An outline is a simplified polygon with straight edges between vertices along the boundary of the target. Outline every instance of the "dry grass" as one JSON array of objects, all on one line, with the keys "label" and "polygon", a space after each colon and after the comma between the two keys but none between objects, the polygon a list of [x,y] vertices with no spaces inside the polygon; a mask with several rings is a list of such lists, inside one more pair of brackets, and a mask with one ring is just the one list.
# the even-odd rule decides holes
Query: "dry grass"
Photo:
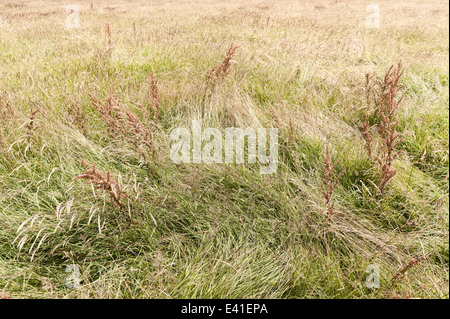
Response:
[{"label": "dry grass", "polygon": [[112,45],[112,36],[110,26],[108,22],[106,25],[106,31],[108,46],[111,47]]},{"label": "dry grass", "polygon": [[65,102],[69,115],[71,118],[73,124],[82,131],[84,135],[88,135],[88,131],[87,120],[86,115],[81,106],[81,105],[75,102],[69,102],[68,103],[66,99]]},{"label": "dry grass", "polygon": [[28,144],[30,144],[33,139],[35,135],[35,131],[37,127],[36,120],[37,114],[41,112],[41,109],[33,103],[32,107],[30,109],[29,117],[27,122],[24,124],[24,128],[25,126],[27,132],[26,133]]},{"label": "dry grass", "polygon": [[0,293],[0,299],[13,299],[11,297],[6,294],[2,293]]},{"label": "dry grass", "polygon": [[212,82],[223,81],[230,71],[232,63],[232,59],[235,54],[238,47],[233,44],[231,44],[226,53],[224,58],[220,64],[212,68],[208,73],[206,77],[207,81],[208,82]]},{"label": "dry grass", "polygon": [[120,137],[124,139],[133,146],[134,150],[138,153],[147,161],[149,156],[153,156],[156,154],[156,150],[153,140],[153,135],[150,129],[145,126],[136,114],[125,108],[120,105],[119,98],[114,93],[112,86],[111,86],[109,95],[103,104],[91,94],[89,94],[92,100],[92,104],[102,118],[108,129],[110,136],[116,138]]},{"label": "dry grass", "polygon": [[158,90],[157,80],[154,75],[152,70],[152,72],[149,81],[149,86],[150,94],[152,102],[154,118],[158,118],[160,103],[160,98]]},{"label": "dry grass", "polygon": [[82,179],[86,179],[88,184],[96,184],[95,189],[102,189],[108,191],[111,198],[116,206],[122,211],[125,208],[122,202],[122,198],[126,198],[120,186],[111,176],[109,170],[106,174],[100,170],[97,169],[95,163],[92,165],[88,163],[84,160],[82,160],[82,164],[87,167],[87,169],[84,174],[75,177],[73,180]]},{"label": "dry grass", "polygon": [[369,102],[371,97],[375,108],[369,112],[365,112],[363,121],[361,125],[362,132],[369,158],[372,158],[372,153],[373,131],[370,126],[368,118],[370,116],[374,117],[378,125],[377,130],[381,139],[381,155],[375,155],[381,171],[379,186],[380,193],[383,195],[389,182],[396,175],[396,169],[393,168],[393,162],[399,156],[400,152],[396,150],[402,142],[404,138],[402,134],[397,132],[398,120],[398,113],[402,100],[400,80],[403,74],[403,67],[400,61],[397,66],[392,65],[385,73],[383,80],[379,80],[372,84],[370,75],[366,76],[369,95]]},{"label": "dry grass", "polygon": [[422,263],[425,259],[426,261],[427,256],[423,256],[416,258],[412,258],[409,262],[402,266],[394,276],[391,281],[395,282],[393,283],[399,283],[397,282],[403,279],[407,271],[414,267],[418,265],[422,265]]},{"label": "dry grass", "polygon": [[112,177],[110,171],[108,171],[105,173],[97,168],[95,163],[91,165],[84,160],[81,161],[81,163],[88,168],[84,173],[73,178],[74,181],[80,179],[85,179],[86,183],[90,184],[95,185],[95,189],[102,189],[108,192],[113,204],[119,209],[123,217],[125,217],[130,223],[137,224],[139,223],[126,214],[127,212],[125,205],[123,202],[124,199],[128,198],[120,184]]},{"label": "dry grass", "polygon": [[[15,298],[448,298],[448,256],[448,1],[380,1],[381,23],[379,29],[366,29],[366,7],[371,1],[249,0],[244,3],[230,0],[186,1],[80,1],[80,29],[65,29],[65,4],[57,0],[14,0],[19,6],[0,5],[0,94],[0,133],[3,143],[0,160],[0,291]],[[190,127],[193,119],[201,119],[205,128],[279,128],[279,163],[276,175],[261,176],[258,165],[207,164],[176,165],[169,159],[170,133],[176,127]],[[64,284],[66,263],[80,265],[82,288],[70,290]],[[364,283],[368,264],[379,265],[382,275],[380,289],[367,289]],[[404,74],[391,64],[404,61]],[[364,84],[366,73],[387,75],[383,78],[368,75]],[[417,256],[427,256],[418,266]]]},{"label": "dry grass", "polygon": [[325,162],[322,167],[323,176],[321,176],[322,184],[321,183],[322,192],[327,208],[327,216],[330,217],[333,215],[333,210],[334,204],[332,198],[333,193],[337,186],[341,177],[342,177],[343,172],[341,172],[336,176],[335,168],[337,163],[337,159],[333,164],[332,157],[329,150],[329,143],[326,147]]},{"label": "dry grass", "polygon": [[360,125],[362,135],[365,141],[365,148],[370,159],[372,159],[372,143],[373,139],[371,130],[371,126],[368,117],[368,113],[366,112],[365,111],[362,123]]}]

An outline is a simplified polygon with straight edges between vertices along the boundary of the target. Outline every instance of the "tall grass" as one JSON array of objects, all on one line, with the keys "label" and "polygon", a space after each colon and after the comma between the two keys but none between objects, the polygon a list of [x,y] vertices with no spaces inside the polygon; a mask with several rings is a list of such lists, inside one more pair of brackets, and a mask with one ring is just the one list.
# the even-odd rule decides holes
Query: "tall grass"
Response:
[{"label": "tall grass", "polygon": [[[448,298],[448,6],[435,2],[411,3],[392,1],[380,4],[383,13],[381,29],[365,29],[365,3],[354,1],[322,3],[319,9],[316,1],[249,2],[209,1],[200,8],[193,2],[156,3],[101,1],[81,3],[81,29],[66,30],[60,2],[18,1],[0,5],[0,74],[0,275],[0,298],[413,298]],[[279,166],[275,175],[261,175],[256,164],[175,164],[170,159],[170,132],[176,127],[190,127],[191,120],[201,118],[205,127],[279,128]],[[368,289],[365,284],[367,266],[378,265],[381,271],[380,289]],[[70,263],[80,266],[81,288],[69,289],[65,284]],[[366,73],[388,76],[372,78],[366,86]],[[401,59],[404,71],[389,67]],[[379,80],[374,92],[367,87]],[[395,105],[393,113],[383,107]]]}]

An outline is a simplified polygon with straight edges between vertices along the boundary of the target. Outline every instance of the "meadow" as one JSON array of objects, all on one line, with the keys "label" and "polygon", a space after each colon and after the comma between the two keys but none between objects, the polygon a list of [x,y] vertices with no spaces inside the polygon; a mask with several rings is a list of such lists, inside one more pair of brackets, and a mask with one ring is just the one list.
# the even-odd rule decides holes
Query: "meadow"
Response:
[{"label": "meadow", "polygon": [[[0,298],[449,298],[449,2],[440,0],[278,0],[120,1],[6,0],[0,2]],[[260,165],[253,163],[174,163],[171,159],[171,130],[190,126],[199,118],[209,128],[278,128],[278,166],[275,174],[260,174]],[[367,25],[373,12],[366,9],[375,2],[379,7],[379,28]],[[378,271],[376,288],[367,280]]]}]

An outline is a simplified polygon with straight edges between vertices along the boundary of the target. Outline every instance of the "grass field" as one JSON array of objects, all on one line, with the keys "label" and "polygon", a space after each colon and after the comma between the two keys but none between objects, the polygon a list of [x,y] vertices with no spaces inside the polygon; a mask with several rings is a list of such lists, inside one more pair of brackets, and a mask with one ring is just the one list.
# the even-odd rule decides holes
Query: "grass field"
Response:
[{"label": "grass field", "polygon": [[[34,1],[9,0],[0,2],[0,298],[449,298],[449,151],[449,1],[428,0],[253,1],[161,1]],[[170,159],[172,129],[190,126],[194,119],[201,119],[205,128],[278,128],[278,165],[276,174],[261,174],[258,163],[232,164],[176,164]],[[404,96],[390,119],[377,112],[376,91],[367,90],[371,83],[383,83],[386,70],[401,61],[403,66],[398,95]],[[380,28],[368,28],[366,6],[375,3],[380,9]],[[389,136],[383,134],[383,122],[398,139],[389,149],[399,156],[388,163]],[[379,270],[379,288],[367,288],[366,279],[377,266]],[[69,283],[77,268],[81,286],[73,290]],[[71,3],[79,6],[79,14],[65,10]],[[372,139],[372,157],[368,152],[367,135]],[[366,80],[367,73],[374,75],[368,87]]]}]

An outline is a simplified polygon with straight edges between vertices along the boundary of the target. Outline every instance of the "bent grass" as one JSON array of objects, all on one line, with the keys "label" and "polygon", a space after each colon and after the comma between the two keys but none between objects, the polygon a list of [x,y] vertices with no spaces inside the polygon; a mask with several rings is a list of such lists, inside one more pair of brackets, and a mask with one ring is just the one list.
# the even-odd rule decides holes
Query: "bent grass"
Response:
[{"label": "bent grass", "polygon": [[[448,298],[448,174],[448,49],[448,7],[435,2],[401,4],[405,10],[394,10],[400,1],[383,2],[383,27],[375,32],[360,29],[360,14],[348,15],[349,10],[356,12],[362,7],[356,0],[325,4],[318,11],[313,1],[286,1],[282,6],[259,1],[243,5],[230,1],[213,1],[200,13],[192,2],[177,2],[171,5],[100,1],[93,6],[82,6],[81,30],[58,29],[62,17],[45,3],[34,0],[19,8],[4,6],[2,16],[8,29],[1,28],[0,77],[0,139],[0,260],[0,294],[16,298],[391,298],[397,296],[419,298]],[[276,175],[262,177],[254,167],[243,165],[174,165],[166,156],[171,143],[166,138],[173,128],[182,126],[211,109],[203,123],[209,127],[279,127],[281,132],[280,161]],[[69,291],[65,286],[65,264],[79,264],[83,280],[81,288]],[[367,264],[379,264],[382,274],[380,290],[369,290],[364,285]],[[402,75],[397,64],[386,73],[385,67],[401,59],[406,67]],[[364,88],[365,73],[385,73],[385,78],[367,77],[368,85]],[[371,102],[366,116],[357,112],[367,99]],[[310,17],[299,24],[298,12]],[[153,164],[152,176],[142,162]],[[413,261],[423,255],[422,266]],[[336,150],[337,163],[329,149]],[[424,23],[416,25],[418,15]],[[155,19],[148,20],[150,10]]]}]

